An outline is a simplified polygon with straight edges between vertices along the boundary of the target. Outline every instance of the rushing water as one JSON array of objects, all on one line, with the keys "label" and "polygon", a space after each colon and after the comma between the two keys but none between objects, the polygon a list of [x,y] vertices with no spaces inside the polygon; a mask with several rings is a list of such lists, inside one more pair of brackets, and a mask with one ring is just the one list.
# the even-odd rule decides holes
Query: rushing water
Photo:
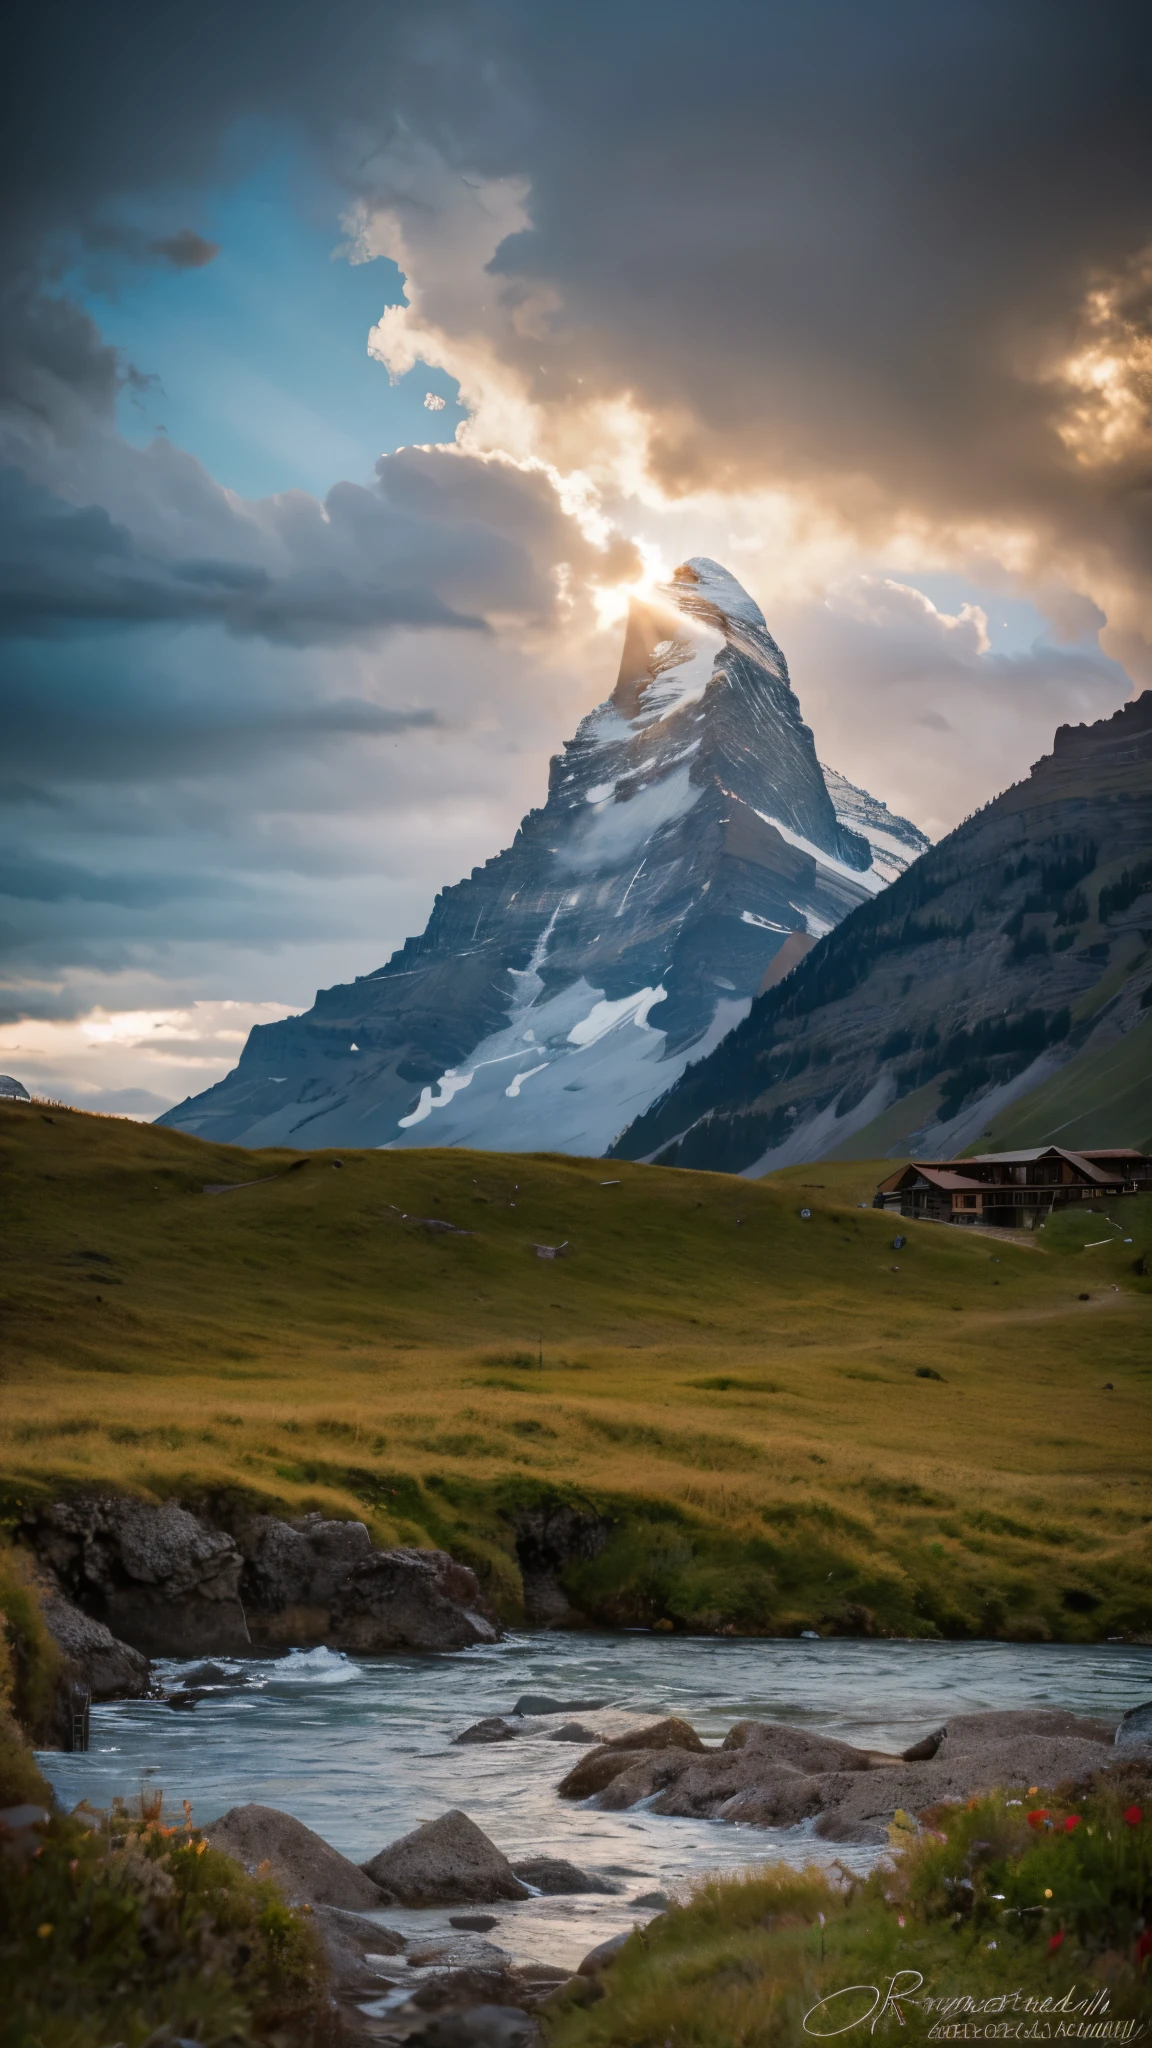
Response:
[{"label": "rushing water", "polygon": [[[1152,1696],[1152,1650],[1135,1646],[705,1639],[628,1634],[523,1635],[453,1655],[350,1660],[323,1650],[228,1665],[235,1684],[182,1713],[154,1700],[94,1708],[90,1751],[80,1755],[44,1754],[40,1760],[62,1803],[106,1805],[115,1794],[134,1801],[143,1785],[162,1786],[174,1814],[188,1797],[201,1824],[250,1800],[289,1811],[357,1862],[451,1806],[462,1807],[511,1858],[559,1854],[620,1884],[620,1895],[533,1900],[496,1908],[500,1924],[492,1937],[518,1957],[572,1965],[593,1944],[645,1916],[630,1902],[710,1869],[736,1868],[767,1859],[869,1866],[877,1851],[823,1842],[806,1826],[776,1831],[657,1816],[643,1810],[609,1814],[557,1800],[555,1786],[583,1750],[549,1738],[559,1721],[533,1723],[533,1732],[499,1745],[452,1747],[451,1737],[482,1715],[507,1712],[522,1692],[609,1703],[575,1718],[607,1735],[640,1718],[677,1713],[714,1741],[741,1717],[787,1720],[868,1746],[898,1750],[960,1711],[1051,1706],[1112,1715]],[[444,1928],[446,1913],[389,1910],[379,1917],[407,1932]],[[188,1666],[163,1663],[157,1673],[166,1685],[176,1684]]]}]

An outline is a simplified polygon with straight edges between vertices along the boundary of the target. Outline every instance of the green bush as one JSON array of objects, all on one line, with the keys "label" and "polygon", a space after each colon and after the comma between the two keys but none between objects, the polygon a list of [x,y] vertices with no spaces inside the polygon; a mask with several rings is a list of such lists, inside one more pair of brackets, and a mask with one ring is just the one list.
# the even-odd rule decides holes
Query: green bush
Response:
[{"label": "green bush", "polygon": [[0,1855],[0,1975],[6,1994],[0,2029],[2,2048],[104,2048],[113,2041],[129,2048],[185,2036],[208,2048],[266,2040],[312,2044],[324,2038],[327,2008],[321,1947],[305,1915],[288,1908],[270,1880],[249,1877],[193,1828],[161,1825],[159,1796],[131,1818],[118,1802],[108,1815],[80,1808],[71,1816],[54,1815],[36,1834],[40,1847],[21,1855],[19,1839]]}]

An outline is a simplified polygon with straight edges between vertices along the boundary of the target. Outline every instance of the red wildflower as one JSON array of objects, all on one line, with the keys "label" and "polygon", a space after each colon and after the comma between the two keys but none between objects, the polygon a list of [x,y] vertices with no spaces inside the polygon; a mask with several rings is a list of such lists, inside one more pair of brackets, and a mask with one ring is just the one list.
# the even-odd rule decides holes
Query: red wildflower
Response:
[{"label": "red wildflower", "polygon": [[1137,1805],[1131,1805],[1123,1812],[1123,1819],[1130,1826],[1136,1826],[1140,1824],[1143,1818],[1142,1809]]},{"label": "red wildflower", "polygon": [[1065,1939],[1065,1934],[1063,1930],[1060,1930],[1052,1936],[1049,1942],[1048,1951],[1050,1955],[1055,1953],[1062,1945]]},{"label": "red wildflower", "polygon": [[1152,1952],[1152,1930],[1145,1929],[1138,1938],[1136,1945],[1136,1960],[1139,1967]]},{"label": "red wildflower", "polygon": [[1078,1815],[1069,1815],[1064,1822],[1064,1828],[1066,1832],[1071,1833],[1080,1823],[1082,1816]]},{"label": "red wildflower", "polygon": [[1050,1819],[1049,1809],[1037,1809],[1029,1812],[1026,1816],[1028,1824],[1035,1829],[1041,1829]]}]

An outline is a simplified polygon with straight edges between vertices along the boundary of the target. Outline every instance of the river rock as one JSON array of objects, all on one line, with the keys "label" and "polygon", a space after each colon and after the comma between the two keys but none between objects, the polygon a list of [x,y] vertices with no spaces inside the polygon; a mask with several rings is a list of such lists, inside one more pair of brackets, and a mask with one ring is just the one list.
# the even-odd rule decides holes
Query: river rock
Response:
[{"label": "river rock", "polygon": [[1122,1717],[1116,1729],[1114,1740],[1117,1747],[1125,1749],[1140,1749],[1152,1747],[1152,1701],[1128,1710]]},{"label": "river rock", "polygon": [[648,1751],[674,1749],[686,1755],[705,1753],[705,1745],[689,1724],[675,1717],[667,1718],[601,1744],[578,1762],[560,1783],[558,1790],[560,1798],[583,1799],[603,1792],[613,1779],[623,1774]]},{"label": "river rock", "polygon": [[325,1905],[313,1906],[313,1923],[319,1933],[328,1961],[333,1988],[338,1992],[367,1995],[375,1988],[402,1981],[405,1965],[403,1958],[406,1945],[402,1936],[355,1913]]},{"label": "river rock", "polygon": [[180,1657],[250,1652],[251,1642],[238,1590],[242,1560],[234,1540],[171,1500],[155,1506],[135,1499],[105,1497],[57,1501],[27,1518],[33,1547],[77,1606],[106,1625],[114,1636],[144,1654]]},{"label": "river rock", "polygon": [[525,1731],[522,1725],[514,1725],[511,1720],[501,1716],[488,1716],[473,1724],[452,1739],[455,1745],[485,1745],[510,1740],[522,1735]]},{"label": "river rock", "polygon": [[351,1571],[335,1597],[328,1640],[333,1647],[355,1654],[375,1654],[394,1649],[453,1650],[497,1641],[502,1632],[483,1595],[474,1572],[444,1552],[402,1548],[374,1553]]},{"label": "river rock", "polygon": [[1111,1746],[1117,1731],[1117,1719],[1081,1715],[1058,1709],[1027,1709],[1023,1710],[994,1710],[951,1716],[943,1732],[942,1748],[952,1758],[981,1749],[987,1743],[1013,1739],[1027,1742],[1045,1738],[1075,1740]]},{"label": "river rock", "polygon": [[148,1657],[115,1637],[105,1624],[87,1615],[60,1594],[49,1593],[41,1599],[41,1612],[49,1633],[80,1682],[89,1686],[93,1700],[145,1697],[151,1689],[151,1666]]},{"label": "river rock", "polygon": [[253,1803],[232,1808],[204,1830],[210,1843],[252,1871],[265,1862],[290,1901],[357,1911],[379,1907],[386,1902],[379,1887],[360,1869],[298,1820],[277,1810]]},{"label": "river rock", "polygon": [[461,1810],[451,1810],[433,1821],[427,1822],[378,1853],[361,1867],[365,1875],[394,1899],[408,1906],[479,1903],[528,1897],[527,1889],[516,1877],[509,1862],[482,1831]]},{"label": "river rock", "polygon": [[512,1865],[516,1877],[539,1893],[550,1896],[560,1896],[585,1893],[615,1894],[619,1888],[602,1878],[586,1872],[566,1859],[549,1857],[538,1857]]},{"label": "river rock", "polygon": [[559,1742],[578,1743],[586,1745],[598,1743],[598,1733],[578,1722],[567,1722],[560,1729],[549,1732],[547,1739]]},{"label": "river rock", "polygon": [[762,1826],[791,1826],[815,1817],[818,1834],[836,1840],[882,1843],[896,1807],[916,1812],[943,1800],[966,1799],[1006,1785],[1053,1784],[1099,1770],[1107,1760],[1114,1722],[1052,1710],[961,1715],[950,1720],[933,1754],[920,1760],[883,1756],[786,1724],[743,1722],[732,1728],[718,1752],[679,1748],[614,1752],[606,1744],[583,1759],[561,1788],[570,1797],[595,1796],[601,1808],[619,1811],[645,1801],[650,1812],[680,1817],[702,1817]]},{"label": "river rock", "polygon": [[733,1724],[721,1746],[722,1752],[743,1750],[808,1773],[833,1770],[866,1770],[872,1767],[871,1753],[846,1743],[794,1725],[746,1720]]}]

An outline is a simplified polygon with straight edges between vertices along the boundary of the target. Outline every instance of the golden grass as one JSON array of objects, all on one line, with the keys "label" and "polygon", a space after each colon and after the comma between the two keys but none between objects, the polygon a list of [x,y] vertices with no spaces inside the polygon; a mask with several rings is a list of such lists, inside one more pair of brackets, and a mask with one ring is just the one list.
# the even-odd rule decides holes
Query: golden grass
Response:
[{"label": "golden grass", "polygon": [[[517,1598],[510,1519],[518,1502],[577,1492],[611,1510],[619,1536],[579,1584],[602,1616],[771,1629],[811,1624],[1083,1637],[1148,1629],[1149,1289],[1132,1260],[1152,1248],[1152,1202],[1122,1210],[1135,1245],[1081,1249],[1112,1226],[1072,1218],[1027,1247],[930,1225],[902,1226],[909,1245],[893,1252],[894,1219],[859,1207],[891,1164],[824,1163],[759,1182],[595,1160],[429,1152],[257,1153],[203,1144],[180,1133],[32,1105],[1,1109],[4,1399],[0,1446],[9,1516],[45,1488],[105,1486],[186,1497],[237,1488],[270,1502],[366,1516],[382,1540],[450,1541],[480,1565],[511,1612]],[[542,1261],[531,1247],[568,1240],[568,1256]],[[471,1235],[428,1230],[425,1219],[444,1220]],[[255,1182],[207,1196],[205,1184]]]}]

